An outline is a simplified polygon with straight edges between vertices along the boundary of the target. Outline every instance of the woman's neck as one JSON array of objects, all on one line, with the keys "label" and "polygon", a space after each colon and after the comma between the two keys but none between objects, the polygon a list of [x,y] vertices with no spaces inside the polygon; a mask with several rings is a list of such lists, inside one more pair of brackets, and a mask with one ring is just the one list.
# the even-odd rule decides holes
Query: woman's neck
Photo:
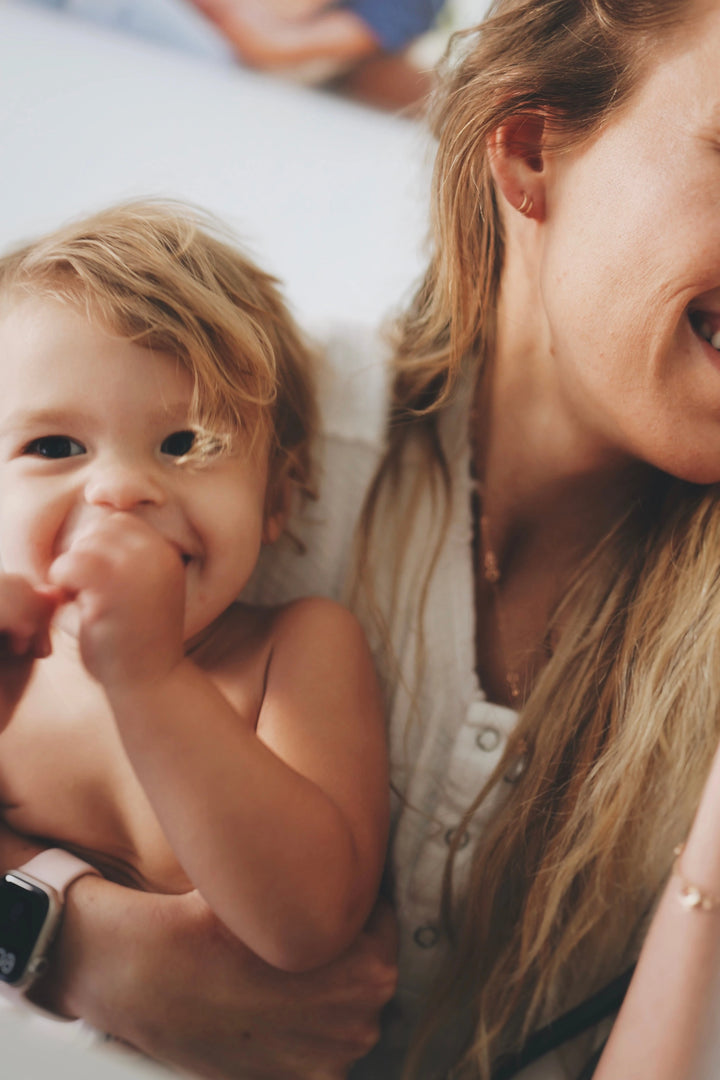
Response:
[{"label": "woman's neck", "polygon": [[525,352],[522,368],[503,365],[501,356],[479,393],[472,424],[476,471],[480,490],[476,521],[476,669],[489,699],[515,707],[521,705],[548,659],[554,643],[547,638],[550,619],[583,561],[659,474],[642,463],[604,444],[562,407],[562,400],[538,374]]},{"label": "woman's neck", "polygon": [[483,505],[494,553],[506,574],[528,560],[556,567],[572,565],[599,541],[657,474],[653,468],[629,455],[594,431],[590,423],[575,412],[563,393],[553,365],[543,360],[540,344],[516,325],[510,332],[499,336],[496,357],[484,385],[479,386],[472,421],[476,472],[482,483]]}]

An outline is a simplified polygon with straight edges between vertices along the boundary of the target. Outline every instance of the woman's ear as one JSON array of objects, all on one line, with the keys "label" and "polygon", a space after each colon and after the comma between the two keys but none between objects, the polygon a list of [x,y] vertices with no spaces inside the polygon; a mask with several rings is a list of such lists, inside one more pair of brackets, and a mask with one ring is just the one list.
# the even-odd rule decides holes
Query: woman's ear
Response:
[{"label": "woman's ear", "polygon": [[510,207],[529,218],[544,220],[546,204],[546,171],[545,167],[546,141],[546,117],[540,112],[527,112],[513,115],[495,130],[488,138],[488,158],[495,183]]}]

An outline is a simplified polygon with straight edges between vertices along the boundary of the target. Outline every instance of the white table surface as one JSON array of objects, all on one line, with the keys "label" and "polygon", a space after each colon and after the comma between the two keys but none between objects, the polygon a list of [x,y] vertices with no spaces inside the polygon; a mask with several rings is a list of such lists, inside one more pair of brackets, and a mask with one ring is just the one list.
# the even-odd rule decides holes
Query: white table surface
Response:
[{"label": "white table surface", "polygon": [[404,298],[423,267],[429,140],[417,123],[234,67],[216,65],[52,11],[0,0],[0,250],[73,217],[121,198],[139,195],[167,195],[195,201],[227,220],[263,264],[286,281],[287,293],[300,316],[314,322],[332,318],[374,322]]},{"label": "white table surface", "polygon": [[[233,225],[264,265],[286,280],[287,292],[301,319],[310,324],[336,319],[373,323],[399,304],[421,269],[425,228],[428,146],[423,131],[413,123],[238,69],[223,68],[49,12],[0,0],[0,250],[121,197],[163,195],[191,200],[210,209]],[[44,1033],[42,1024],[3,1008],[0,1012],[1,1074],[28,1080],[126,1080],[167,1075],[136,1060],[82,1048]]]}]

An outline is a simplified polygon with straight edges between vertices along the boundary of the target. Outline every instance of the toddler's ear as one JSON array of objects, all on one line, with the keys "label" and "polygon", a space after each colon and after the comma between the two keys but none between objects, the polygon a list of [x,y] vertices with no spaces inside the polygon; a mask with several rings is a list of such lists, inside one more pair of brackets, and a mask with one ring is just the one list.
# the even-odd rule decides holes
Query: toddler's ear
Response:
[{"label": "toddler's ear", "polygon": [[284,529],[289,515],[292,489],[292,481],[286,473],[277,478],[269,485],[265,505],[265,516],[262,537],[263,544],[269,545],[273,544],[278,540]]}]

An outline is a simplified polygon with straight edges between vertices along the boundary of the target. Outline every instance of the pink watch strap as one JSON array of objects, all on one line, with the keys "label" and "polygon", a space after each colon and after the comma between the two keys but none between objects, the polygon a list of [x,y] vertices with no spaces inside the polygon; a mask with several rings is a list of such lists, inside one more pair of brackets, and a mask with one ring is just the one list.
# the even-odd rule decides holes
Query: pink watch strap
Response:
[{"label": "pink watch strap", "polygon": [[17,872],[26,874],[42,883],[50,886],[62,897],[68,886],[79,877],[89,874],[99,875],[99,871],[86,862],[62,849],[56,848],[50,848],[40,853],[18,868]]}]

